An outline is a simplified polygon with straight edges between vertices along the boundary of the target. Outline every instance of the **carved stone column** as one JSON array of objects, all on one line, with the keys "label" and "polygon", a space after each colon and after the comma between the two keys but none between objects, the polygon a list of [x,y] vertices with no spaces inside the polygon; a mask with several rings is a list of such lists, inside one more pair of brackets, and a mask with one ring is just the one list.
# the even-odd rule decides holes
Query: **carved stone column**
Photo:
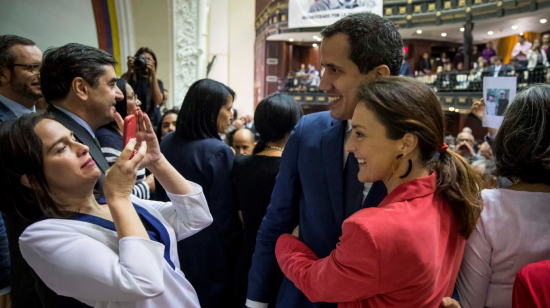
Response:
[{"label": "carved stone column", "polygon": [[205,77],[206,65],[206,39],[204,38],[207,15],[206,0],[173,0],[174,58],[174,86],[173,94],[175,106],[179,106],[183,100],[191,84],[197,80]]}]

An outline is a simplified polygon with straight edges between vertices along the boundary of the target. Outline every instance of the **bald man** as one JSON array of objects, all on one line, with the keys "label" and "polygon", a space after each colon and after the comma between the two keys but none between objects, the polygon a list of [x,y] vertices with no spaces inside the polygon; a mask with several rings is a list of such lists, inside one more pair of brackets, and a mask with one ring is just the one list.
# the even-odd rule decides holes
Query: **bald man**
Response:
[{"label": "bald man", "polygon": [[248,155],[252,154],[256,143],[254,134],[251,130],[246,128],[243,128],[236,131],[233,137],[233,147],[237,155]]}]

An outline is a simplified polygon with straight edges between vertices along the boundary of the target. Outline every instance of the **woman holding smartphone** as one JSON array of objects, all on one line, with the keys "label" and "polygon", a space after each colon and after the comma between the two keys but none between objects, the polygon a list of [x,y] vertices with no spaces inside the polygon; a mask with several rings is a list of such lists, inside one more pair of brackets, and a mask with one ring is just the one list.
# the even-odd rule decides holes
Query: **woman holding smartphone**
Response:
[{"label": "woman holding smartphone", "polygon": [[[59,123],[41,115],[32,114],[4,123],[0,128],[0,167],[7,172],[1,172],[0,181],[3,185],[2,196],[4,201],[15,207],[25,201],[38,206],[45,218],[28,227],[21,236],[19,242],[22,255],[47,286],[60,295],[74,298],[92,307],[199,307],[196,292],[180,270],[176,242],[192,235],[211,224],[212,218],[200,186],[186,180],[169,164],[160,152],[158,142],[149,119],[142,111],[137,111],[137,137],[129,142],[114,165],[107,171],[104,184],[105,199],[96,201],[93,195],[93,187],[100,174],[86,146],[76,141],[72,133]],[[142,200],[131,195],[138,169],[146,166],[164,187],[172,202],[165,203]]]}]

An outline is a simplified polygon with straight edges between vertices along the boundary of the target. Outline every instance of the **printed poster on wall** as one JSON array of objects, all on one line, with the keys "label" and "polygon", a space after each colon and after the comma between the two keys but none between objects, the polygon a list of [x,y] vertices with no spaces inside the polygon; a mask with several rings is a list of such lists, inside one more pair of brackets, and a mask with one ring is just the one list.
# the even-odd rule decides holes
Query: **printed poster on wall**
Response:
[{"label": "printed poster on wall", "polygon": [[361,12],[371,12],[383,16],[383,0],[289,0],[289,28],[314,27],[327,26],[348,15]]}]

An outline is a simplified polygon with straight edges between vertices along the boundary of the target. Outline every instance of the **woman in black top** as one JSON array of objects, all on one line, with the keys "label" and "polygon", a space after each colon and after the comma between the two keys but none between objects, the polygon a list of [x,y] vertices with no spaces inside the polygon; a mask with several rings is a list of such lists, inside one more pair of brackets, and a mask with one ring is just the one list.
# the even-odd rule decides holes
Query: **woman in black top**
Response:
[{"label": "woman in black top", "polygon": [[[214,80],[204,79],[195,82],[189,89],[181,106],[176,125],[176,131],[164,137],[161,144],[161,151],[169,162],[185,177],[201,186],[214,220],[212,224],[195,235],[178,242],[178,253],[182,271],[196,291],[202,308],[212,308],[227,307],[232,298],[233,280],[235,265],[242,239],[242,229],[233,195],[231,184],[231,174],[235,156],[230,147],[221,140],[220,133],[225,133],[231,122],[233,115],[232,107],[235,94],[230,88]],[[165,191],[159,184],[156,191],[158,201],[167,200]]]},{"label": "woman in black top", "polygon": [[[242,248],[239,255],[235,277],[235,290],[234,295],[236,308],[245,306],[248,277],[256,242],[256,236],[270,201],[278,172],[283,150],[292,130],[297,124],[303,113],[299,104],[291,96],[276,93],[268,96],[259,103],[254,116],[256,129],[260,135],[260,139],[257,144],[252,155],[242,155],[236,158],[233,168],[232,182],[239,208],[242,213],[242,220],[244,228],[244,238]],[[281,270],[275,273],[266,273],[273,277],[272,290],[269,303],[274,306],[280,284],[283,277]]]}]

